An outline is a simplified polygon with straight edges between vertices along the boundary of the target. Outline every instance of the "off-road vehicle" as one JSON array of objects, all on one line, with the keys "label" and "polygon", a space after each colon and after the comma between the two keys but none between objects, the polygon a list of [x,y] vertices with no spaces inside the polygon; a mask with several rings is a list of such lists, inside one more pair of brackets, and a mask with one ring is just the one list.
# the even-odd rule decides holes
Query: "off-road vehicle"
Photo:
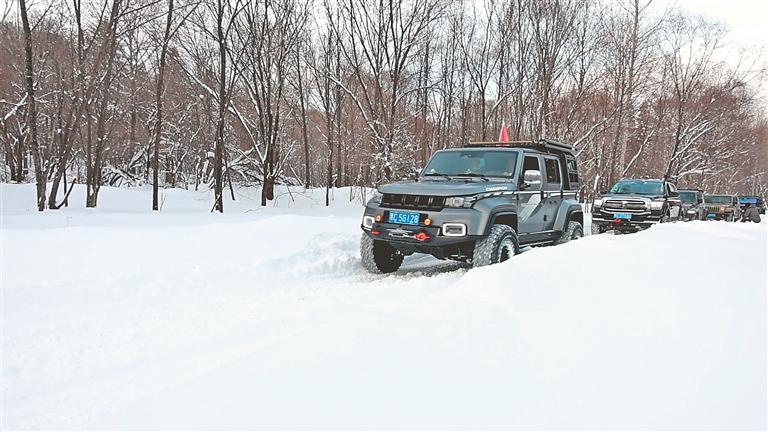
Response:
[{"label": "off-road vehicle", "polygon": [[716,220],[723,220],[731,222],[736,221],[741,217],[741,208],[739,204],[738,197],[734,195],[721,194],[723,195],[705,195],[704,199],[706,208],[708,213],[706,218]]},{"label": "off-road vehicle", "polygon": [[701,221],[706,220],[707,212],[704,202],[704,194],[702,190],[698,189],[687,189],[683,190],[678,190],[680,199],[682,204],[680,220],[687,221],[699,220]]},{"label": "off-road vehicle", "polygon": [[509,141],[470,143],[462,148],[438,150],[415,179],[381,186],[366,206],[362,220],[361,256],[364,266],[373,273],[388,273],[398,270],[405,256],[415,253],[429,254],[437,258],[468,262],[477,267],[505,261],[520,251],[519,247],[563,243],[583,236],[583,211],[576,199],[579,180],[573,147],[542,138],[537,141]]},{"label": "off-road vehicle", "polygon": [[739,196],[738,199],[741,211],[743,212],[747,204],[757,208],[758,212],[761,214],[766,214],[766,206],[764,201],[762,197],[756,196]]},{"label": "off-road vehicle", "polygon": [[674,183],[664,179],[627,179],[618,180],[609,191],[601,193],[601,197],[593,201],[592,214],[592,233],[597,234],[612,230],[620,232],[632,232],[649,227],[655,224],[676,221],[680,217],[681,205],[678,192]]}]

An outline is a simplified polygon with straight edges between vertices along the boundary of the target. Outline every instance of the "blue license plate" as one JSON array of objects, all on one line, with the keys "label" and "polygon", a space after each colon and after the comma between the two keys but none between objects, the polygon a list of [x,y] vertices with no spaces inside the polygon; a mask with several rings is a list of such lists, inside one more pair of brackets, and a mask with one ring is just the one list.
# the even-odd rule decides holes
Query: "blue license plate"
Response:
[{"label": "blue license plate", "polygon": [[390,211],[388,215],[388,223],[411,225],[419,225],[420,221],[420,217],[419,213],[396,211]]},{"label": "blue license plate", "polygon": [[709,218],[713,219],[717,217],[717,215],[715,214],[707,214],[707,218]]},{"label": "blue license plate", "polygon": [[632,214],[628,213],[614,213],[614,218],[617,219],[626,219],[628,220],[632,218]]}]

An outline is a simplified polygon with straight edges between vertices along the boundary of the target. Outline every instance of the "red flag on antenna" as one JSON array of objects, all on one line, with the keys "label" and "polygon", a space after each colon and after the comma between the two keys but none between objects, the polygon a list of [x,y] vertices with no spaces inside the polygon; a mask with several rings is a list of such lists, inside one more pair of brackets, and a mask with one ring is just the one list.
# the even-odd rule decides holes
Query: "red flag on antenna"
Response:
[{"label": "red flag on antenna", "polygon": [[499,141],[504,142],[509,141],[508,134],[506,126],[504,122],[502,122],[502,124],[499,137]]}]

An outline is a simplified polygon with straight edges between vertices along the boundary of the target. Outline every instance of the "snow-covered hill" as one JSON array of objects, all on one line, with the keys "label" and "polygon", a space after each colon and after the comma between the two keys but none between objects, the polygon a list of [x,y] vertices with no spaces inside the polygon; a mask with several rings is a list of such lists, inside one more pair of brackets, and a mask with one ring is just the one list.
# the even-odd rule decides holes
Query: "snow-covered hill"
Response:
[{"label": "snow-covered hill", "polygon": [[360,204],[348,203],[348,190],[337,191],[334,207],[324,208],[321,191],[301,195],[289,206],[258,208],[252,199],[227,203],[227,215],[211,214],[208,194],[185,191],[165,191],[164,212],[151,214],[148,190],[102,189],[101,209],[84,210],[79,189],[69,209],[41,214],[32,211],[34,192],[30,185],[2,185],[2,410],[1,428],[90,429],[376,428],[677,429],[766,429],[766,225],[702,222],[662,225],[634,235],[589,237],[562,246],[532,249],[501,265],[473,270],[423,257],[411,257],[397,274],[383,277],[365,274],[358,257]]}]

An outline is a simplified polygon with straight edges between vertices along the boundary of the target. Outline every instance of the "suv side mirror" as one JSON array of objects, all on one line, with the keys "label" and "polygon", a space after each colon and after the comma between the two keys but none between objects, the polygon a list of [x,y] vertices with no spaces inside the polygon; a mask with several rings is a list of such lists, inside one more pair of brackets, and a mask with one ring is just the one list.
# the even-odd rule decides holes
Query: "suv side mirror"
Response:
[{"label": "suv side mirror", "polygon": [[536,170],[526,170],[524,173],[524,182],[526,186],[540,185],[542,179],[540,171]]},{"label": "suv side mirror", "polygon": [[605,195],[609,192],[606,190],[601,190],[600,192],[599,190],[599,195]]},{"label": "suv side mirror", "polygon": [[679,192],[675,191],[670,191],[669,194],[670,197],[679,197]]},{"label": "suv side mirror", "polygon": [[418,179],[421,174],[421,172],[424,170],[421,168],[415,169],[411,176],[411,178],[415,180]]}]

